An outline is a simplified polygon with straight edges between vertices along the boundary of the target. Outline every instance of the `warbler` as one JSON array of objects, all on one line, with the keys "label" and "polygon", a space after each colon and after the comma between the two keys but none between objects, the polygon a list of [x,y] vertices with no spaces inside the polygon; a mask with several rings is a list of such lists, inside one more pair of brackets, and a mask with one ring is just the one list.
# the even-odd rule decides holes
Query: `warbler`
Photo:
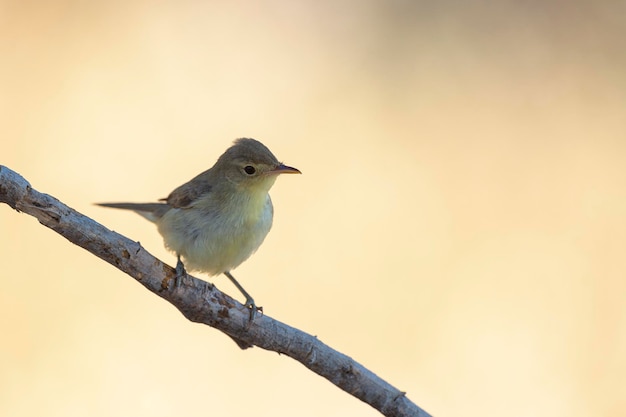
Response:
[{"label": "warbler", "polygon": [[213,166],[177,188],[164,198],[155,203],[97,203],[101,206],[130,210],[155,223],[166,247],[177,255],[177,280],[186,274],[185,269],[206,273],[212,276],[224,273],[245,297],[245,306],[250,309],[250,318],[253,319],[258,308],[254,300],[230,272],[251,256],[260,246],[271,228],[273,220],[273,205],[268,193],[279,174],[302,174],[298,169],[282,164],[264,144],[252,138],[240,138],[218,158]]}]

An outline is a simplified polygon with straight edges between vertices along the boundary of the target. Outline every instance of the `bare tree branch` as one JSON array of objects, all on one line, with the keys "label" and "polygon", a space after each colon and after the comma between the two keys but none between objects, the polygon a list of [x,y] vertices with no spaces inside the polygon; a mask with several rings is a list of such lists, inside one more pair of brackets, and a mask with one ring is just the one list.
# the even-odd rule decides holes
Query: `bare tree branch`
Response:
[{"label": "bare tree branch", "polygon": [[264,315],[250,322],[248,309],[210,284],[191,276],[185,277],[179,285],[174,285],[175,270],[150,254],[139,244],[105,227],[67,206],[51,196],[34,190],[24,178],[4,166],[0,166],[0,201],[17,210],[36,217],[40,223],[52,229],[73,243],[85,249],[136,279],[149,290],[174,305],[191,321],[206,324],[219,330],[233,338],[242,349],[255,346],[289,356],[353,396],[369,404],[386,416],[413,416],[426,417],[430,415],[406,398],[405,393],[395,388],[349,357],[329,347],[313,336]]}]

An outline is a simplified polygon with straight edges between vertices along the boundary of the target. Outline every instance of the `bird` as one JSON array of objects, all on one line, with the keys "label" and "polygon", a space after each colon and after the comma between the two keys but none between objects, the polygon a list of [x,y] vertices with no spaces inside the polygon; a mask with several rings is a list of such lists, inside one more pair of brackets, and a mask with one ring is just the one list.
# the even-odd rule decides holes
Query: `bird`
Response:
[{"label": "bird", "polygon": [[259,141],[251,138],[239,138],[220,156],[212,167],[172,191],[167,197],[151,203],[95,203],[104,207],[130,210],[155,223],[164,240],[165,247],[177,255],[176,274],[177,282],[185,275],[187,270],[201,272],[213,276],[224,274],[245,297],[244,306],[250,309],[250,320],[253,320],[257,311],[262,311],[262,307],[257,307],[254,300],[230,272],[250,257],[260,246],[271,229],[274,211],[269,191],[280,174],[302,174],[299,170],[281,163],[268,148]]}]

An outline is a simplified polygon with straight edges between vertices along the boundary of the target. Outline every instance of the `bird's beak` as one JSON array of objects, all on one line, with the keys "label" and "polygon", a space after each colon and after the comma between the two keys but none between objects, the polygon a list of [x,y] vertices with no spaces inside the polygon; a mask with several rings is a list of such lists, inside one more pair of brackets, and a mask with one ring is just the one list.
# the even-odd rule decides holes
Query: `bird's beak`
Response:
[{"label": "bird's beak", "polygon": [[298,169],[281,164],[272,170],[268,172],[270,173],[275,174],[300,174],[302,173]]}]

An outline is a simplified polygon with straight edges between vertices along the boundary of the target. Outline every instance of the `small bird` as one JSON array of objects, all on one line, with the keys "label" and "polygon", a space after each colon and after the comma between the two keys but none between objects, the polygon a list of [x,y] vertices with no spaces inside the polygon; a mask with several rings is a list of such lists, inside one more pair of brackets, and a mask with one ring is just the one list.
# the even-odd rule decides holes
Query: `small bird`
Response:
[{"label": "small bird", "polygon": [[255,139],[240,138],[220,156],[214,166],[177,188],[159,203],[100,203],[99,206],[131,210],[155,223],[164,240],[165,246],[177,255],[176,273],[178,279],[185,275],[185,268],[206,273],[212,276],[224,273],[245,297],[245,306],[249,308],[251,321],[258,310],[254,300],[232,275],[231,271],[251,256],[260,246],[271,228],[273,220],[273,206],[268,193],[279,174],[300,174],[300,170],[282,164],[265,145]]}]

